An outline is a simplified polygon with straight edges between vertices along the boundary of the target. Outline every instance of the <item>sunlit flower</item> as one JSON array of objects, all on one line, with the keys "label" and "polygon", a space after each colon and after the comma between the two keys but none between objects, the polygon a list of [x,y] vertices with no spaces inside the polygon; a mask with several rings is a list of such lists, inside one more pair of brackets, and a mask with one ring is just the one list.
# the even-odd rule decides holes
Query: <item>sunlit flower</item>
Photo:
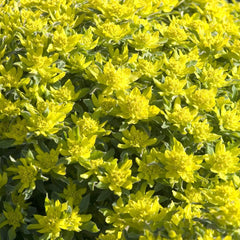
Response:
[{"label": "sunlit flower", "polygon": [[61,175],[65,175],[66,171],[66,169],[63,163],[59,163],[60,147],[59,147],[55,150],[56,149],[51,149],[49,152],[45,151],[44,151],[37,145],[34,146],[37,153],[36,157],[35,164],[43,173],[50,173],[50,171],[52,171],[56,173]]},{"label": "sunlit flower", "polygon": [[3,214],[6,220],[0,223],[0,228],[7,224],[13,227],[14,230],[19,227],[24,223],[24,217],[21,211],[21,209],[18,205],[16,208],[13,208],[10,204],[5,202],[4,206],[5,212],[3,209]]},{"label": "sunlit flower", "polygon": [[118,147],[121,148],[131,148],[129,147],[138,148],[145,148],[156,143],[157,139],[155,138],[150,139],[148,134],[146,132],[142,131],[136,129],[134,125],[133,125],[130,130],[131,131],[127,130],[127,129],[122,132],[123,137],[122,138],[122,142],[123,140],[124,144],[119,144]]},{"label": "sunlit flower", "polygon": [[166,177],[168,178],[172,178],[176,180],[181,177],[184,181],[189,182],[194,182],[194,172],[200,168],[201,166],[200,164],[203,160],[201,156],[197,156],[192,154],[188,155],[185,151],[185,150],[182,144],[174,138],[173,141],[174,146],[173,144],[172,150],[167,150],[159,156],[160,161],[164,164],[165,169],[167,170]]},{"label": "sunlit flower", "polygon": [[33,163],[31,159],[25,158],[20,158],[20,160],[18,160],[22,163],[20,164],[15,167],[12,166],[7,169],[9,171],[14,173],[13,179],[20,180],[20,187],[18,191],[21,192],[25,189],[31,189],[31,190],[35,189],[35,182],[37,179],[38,170],[37,169],[35,165],[33,165]]},{"label": "sunlit flower", "polygon": [[215,106],[216,90],[214,89],[209,90],[207,89],[196,89],[196,87],[194,86],[192,87],[191,87],[186,90],[185,90],[187,101],[189,104],[199,109],[200,110],[204,110],[208,112],[211,111],[213,111]]},{"label": "sunlit flower", "polygon": [[77,162],[81,162],[82,159],[86,159],[89,158],[95,143],[96,139],[96,135],[92,135],[91,137],[81,136],[79,127],[75,127],[68,132],[68,136],[64,142],[63,141],[62,146],[60,152],[63,155],[67,157],[67,159],[71,161],[72,163]]},{"label": "sunlit flower", "polygon": [[45,237],[50,236],[50,239],[53,240],[57,239],[61,234],[61,231],[64,230],[73,231],[77,231],[77,232],[81,231],[81,225],[85,222],[86,222],[90,221],[91,217],[91,215],[82,215],[78,214],[79,208],[69,209],[69,206],[67,202],[61,204],[59,200],[56,201],[50,200],[46,196],[45,202],[45,206],[46,216],[38,215],[34,215],[34,217],[37,221],[38,223],[28,225],[28,229],[37,229],[38,233],[43,233]]},{"label": "sunlit flower", "polygon": [[121,111],[118,115],[123,118],[129,120],[129,123],[136,123],[140,120],[148,119],[148,118],[156,116],[159,112],[160,110],[157,106],[153,105],[149,105],[149,101],[150,101],[152,95],[152,91],[151,88],[146,89],[142,94],[138,88],[134,88],[131,92],[127,94],[125,93],[119,93],[117,94],[118,100],[118,104],[120,107]]},{"label": "sunlit flower", "polygon": [[137,33],[133,34],[133,40],[129,40],[130,45],[134,47],[138,50],[147,49],[154,49],[162,45],[159,38],[159,32],[157,31],[153,33],[148,32],[144,31],[138,31]]},{"label": "sunlit flower", "polygon": [[131,172],[132,160],[128,159],[119,167],[117,161],[119,160],[117,159],[112,160],[112,161],[105,164],[104,167],[106,171],[105,176],[97,176],[100,181],[105,185],[108,186],[111,191],[120,196],[121,196],[122,192],[121,188],[124,188],[129,190],[132,189],[133,184],[136,180],[136,178],[131,175]]},{"label": "sunlit flower", "polygon": [[205,160],[209,167],[211,171],[218,174],[221,178],[225,178],[225,175],[230,173],[234,173],[240,170],[239,158],[238,157],[240,154],[240,149],[237,147],[232,148],[228,150],[226,150],[224,143],[220,141],[216,144],[215,148],[215,152],[212,154],[205,155]]},{"label": "sunlit flower", "polygon": [[194,120],[199,111],[195,110],[190,110],[189,106],[181,107],[181,102],[180,98],[177,98],[175,101],[174,106],[172,111],[170,112],[167,110],[165,110],[165,112],[162,111],[166,119],[179,129],[183,134],[186,134],[186,128],[190,126],[190,125]]}]

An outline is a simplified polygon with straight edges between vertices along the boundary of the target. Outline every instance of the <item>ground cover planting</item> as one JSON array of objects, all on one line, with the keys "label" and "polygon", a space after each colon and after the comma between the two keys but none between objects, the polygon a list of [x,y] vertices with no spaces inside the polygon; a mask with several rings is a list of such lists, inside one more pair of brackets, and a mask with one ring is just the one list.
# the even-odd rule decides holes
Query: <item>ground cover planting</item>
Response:
[{"label": "ground cover planting", "polygon": [[240,5],[237,1],[213,0],[55,0],[0,0],[0,7],[0,240],[7,240],[155,240],[234,240],[240,239],[240,93]]}]

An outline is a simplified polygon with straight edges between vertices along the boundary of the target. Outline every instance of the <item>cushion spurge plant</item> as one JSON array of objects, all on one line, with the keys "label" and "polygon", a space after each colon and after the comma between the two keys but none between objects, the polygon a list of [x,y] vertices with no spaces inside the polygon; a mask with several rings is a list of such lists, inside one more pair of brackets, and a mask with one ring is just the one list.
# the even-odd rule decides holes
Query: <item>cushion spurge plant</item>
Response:
[{"label": "cushion spurge plant", "polygon": [[235,0],[64,0],[0,0],[0,210],[0,239],[13,240],[139,240],[236,240],[240,239],[240,144],[240,83],[240,2]]}]

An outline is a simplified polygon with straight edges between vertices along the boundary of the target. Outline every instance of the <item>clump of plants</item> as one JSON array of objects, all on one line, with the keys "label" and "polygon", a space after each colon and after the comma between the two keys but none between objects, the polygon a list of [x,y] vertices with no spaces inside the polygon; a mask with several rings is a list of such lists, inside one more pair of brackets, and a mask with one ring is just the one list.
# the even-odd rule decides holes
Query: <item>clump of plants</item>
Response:
[{"label": "clump of plants", "polygon": [[0,239],[37,240],[138,240],[181,240],[240,239],[240,93],[240,2],[219,0],[57,0],[2,0],[0,4],[0,210]]}]

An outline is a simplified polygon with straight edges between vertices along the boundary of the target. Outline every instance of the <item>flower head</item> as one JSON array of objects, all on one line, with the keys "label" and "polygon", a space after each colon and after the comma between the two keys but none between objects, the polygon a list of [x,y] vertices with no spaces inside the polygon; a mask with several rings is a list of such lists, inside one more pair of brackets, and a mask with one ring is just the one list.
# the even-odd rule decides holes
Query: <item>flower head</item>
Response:
[{"label": "flower head", "polygon": [[118,104],[120,107],[121,112],[120,112],[119,116],[121,117],[129,120],[129,123],[136,123],[140,120],[148,119],[148,118],[156,116],[159,112],[161,110],[157,107],[153,105],[154,106],[149,106],[149,99],[150,101],[152,95],[152,91],[151,88],[146,89],[142,95],[138,88],[134,88],[129,94],[125,93],[122,92],[117,94],[118,100]]},{"label": "flower head", "polygon": [[181,44],[185,41],[187,40],[188,36],[184,29],[173,20],[170,24],[169,26],[162,27],[162,35],[166,38],[167,38],[174,44]]},{"label": "flower head", "polygon": [[128,34],[132,31],[131,30],[129,24],[130,23],[117,24],[113,22],[108,19],[103,23],[97,20],[96,19],[97,24],[97,28],[95,31],[96,34],[105,38],[110,39],[116,42],[118,42]]},{"label": "flower head", "polygon": [[14,175],[13,179],[19,179],[21,184],[19,190],[17,191],[21,192],[25,189],[31,189],[31,190],[35,189],[35,182],[37,179],[38,170],[37,169],[35,165],[33,165],[33,163],[32,159],[28,158],[20,158],[20,160],[19,161],[23,164],[20,164],[16,167],[9,167],[7,170],[14,173],[15,177]]},{"label": "flower head", "polygon": [[146,76],[150,78],[152,78],[157,76],[161,73],[159,71],[162,65],[162,61],[159,60],[154,62],[146,60],[147,59],[138,59],[137,68],[137,69],[141,74]]},{"label": "flower head", "polygon": [[164,83],[159,82],[158,80],[154,80],[155,85],[162,91],[158,93],[162,96],[173,96],[184,95],[184,93],[185,93],[183,89],[186,84],[187,84],[187,80],[185,79],[181,80],[174,75],[170,76],[166,76],[164,80]]},{"label": "flower head", "polygon": [[239,110],[236,108],[230,109],[226,109],[226,105],[224,103],[221,108],[217,109],[215,109],[215,111],[217,115],[219,121],[219,125],[221,129],[225,129],[233,131],[240,131],[240,126],[239,121],[240,123],[240,117]]},{"label": "flower head", "polygon": [[51,200],[49,200],[47,196],[45,199],[45,206],[46,216],[38,215],[34,215],[34,218],[39,222],[35,224],[30,224],[27,229],[38,229],[38,233],[42,233],[46,236],[44,237],[50,236],[51,240],[55,240],[56,239],[61,235],[61,231],[63,230],[72,231],[77,231],[77,232],[81,231],[81,226],[82,226],[84,222],[88,222],[91,218],[91,215],[79,215],[78,213],[79,209],[78,208],[70,209],[69,206],[67,202],[61,204],[59,200],[55,201]]},{"label": "flower head", "polygon": [[119,168],[118,163],[117,164],[118,159],[115,159],[105,164],[104,167],[106,171],[104,176],[97,176],[101,183],[102,183],[107,186],[112,191],[116,194],[120,196],[122,193],[121,187],[129,190],[132,189],[133,184],[136,180],[136,178],[131,175],[132,171],[131,170],[132,162],[130,159],[126,160]]},{"label": "flower head", "polygon": [[99,124],[99,123],[98,119],[86,112],[85,112],[82,117],[83,118],[79,118],[75,115],[71,115],[71,117],[73,121],[79,128],[80,134],[83,136],[90,137],[94,135],[98,135],[98,136],[106,134],[107,134],[111,133],[107,131],[103,128],[106,123],[106,122]]},{"label": "flower head", "polygon": [[59,103],[47,101],[43,101],[41,98],[37,103],[37,107],[36,108],[31,105],[32,104],[26,103],[25,106],[26,108],[30,114],[29,114],[24,115],[26,118],[28,125],[27,129],[33,132],[37,135],[41,135],[45,136],[58,132],[61,125],[67,114],[68,113],[72,110],[73,104],[74,103]]},{"label": "flower head", "polygon": [[97,78],[97,81],[102,84],[107,86],[107,90],[106,88],[105,92],[111,92],[114,90],[126,90],[130,88],[130,84],[135,81],[137,80],[138,76],[131,73],[131,69],[130,68],[126,68],[120,67],[116,70],[115,68],[110,59],[110,61],[105,64],[103,69],[103,73],[100,73]]},{"label": "flower head", "polygon": [[61,103],[71,101],[76,101],[81,95],[82,93],[83,95],[86,90],[87,89],[82,89],[76,92],[75,93],[75,88],[70,79],[68,79],[63,86],[58,89],[54,89],[52,86],[50,89],[51,95],[52,95],[55,101]]},{"label": "flower head", "polygon": [[189,131],[193,136],[194,138],[194,142],[196,143],[200,143],[214,141],[221,137],[220,136],[214,133],[212,133],[213,128],[210,125],[207,121],[207,119],[206,119],[202,121],[198,121],[201,119],[197,117],[190,128]]},{"label": "flower head", "polygon": [[37,145],[35,145],[35,149],[37,153],[36,157],[35,164],[43,173],[48,173],[51,171],[61,175],[65,175],[66,171],[66,169],[64,165],[59,163],[60,146],[55,150],[56,149],[52,149],[49,151],[44,151]]},{"label": "flower head", "polygon": [[0,65],[0,72],[2,76],[0,76],[0,84],[3,85],[4,88],[16,88],[22,86],[20,85],[25,85],[27,84],[29,80],[26,78],[22,78],[23,73],[22,69],[13,67],[9,70],[8,71],[2,66],[4,65]]},{"label": "flower head", "polygon": [[64,188],[63,193],[59,195],[62,197],[67,201],[70,206],[79,206],[82,199],[82,194],[83,196],[84,192],[85,194],[87,189],[85,188],[77,188],[77,185],[75,184],[70,180],[70,181],[66,188]]},{"label": "flower head", "polygon": [[192,154],[188,155],[185,151],[185,150],[182,144],[174,138],[173,141],[173,145],[172,150],[167,150],[163,153],[161,153],[159,157],[160,161],[164,164],[164,168],[167,170],[166,177],[168,178],[172,178],[176,180],[177,180],[181,177],[184,181],[189,182],[194,182],[194,172],[199,169],[202,165],[198,165],[204,160],[200,157],[202,156],[197,156]]},{"label": "flower head", "polygon": [[61,148],[60,153],[65,156],[72,162],[81,162],[82,159],[85,159],[90,157],[91,153],[95,143],[96,137],[96,135],[90,136],[92,137],[87,137],[80,134],[80,130],[79,127],[75,127],[68,132],[68,136],[66,140],[62,143],[62,147]]},{"label": "flower head", "polygon": [[190,110],[189,106],[181,107],[181,102],[180,98],[177,98],[175,101],[173,110],[170,112],[167,110],[166,109],[164,113],[162,110],[162,112],[168,121],[172,123],[184,134],[186,134],[186,129],[194,120],[199,111],[195,110]]},{"label": "flower head", "polygon": [[162,45],[160,42],[159,37],[159,32],[157,31],[153,33],[145,31],[138,31],[137,33],[133,34],[133,40],[129,40],[130,45],[134,47],[138,50],[149,49],[154,49]]},{"label": "flower head", "polygon": [[200,80],[204,87],[206,87],[209,89],[213,88],[215,89],[227,86],[229,84],[226,80],[227,76],[227,74],[223,68],[217,68],[211,65],[212,64],[207,64],[207,65],[203,67],[202,71],[198,74],[196,74],[197,78]]},{"label": "flower head", "polygon": [[7,132],[4,133],[5,136],[9,138],[15,139],[14,145],[15,144],[20,144],[27,140],[26,139],[28,131],[27,127],[27,123],[26,119],[22,119],[19,117],[18,117],[14,120],[16,121],[12,121],[8,128]]},{"label": "flower head", "polygon": [[69,53],[70,52],[74,49],[78,42],[81,37],[80,35],[75,34],[71,36],[67,36],[67,35],[63,27],[59,25],[56,29],[53,35],[53,37],[52,44],[49,45],[47,51],[49,52],[56,51],[65,53]]},{"label": "flower head", "polygon": [[121,148],[127,148],[131,147],[136,148],[141,148],[139,149],[145,148],[148,146],[155,144],[157,140],[156,138],[149,139],[149,135],[145,132],[143,131],[137,130],[135,126],[133,125],[130,130],[124,130],[122,133],[123,137],[122,138],[122,142],[123,140],[124,144],[118,144],[118,147]]},{"label": "flower head", "polygon": [[91,159],[87,162],[82,163],[81,165],[88,170],[88,171],[80,175],[80,177],[84,179],[88,179],[90,176],[95,175],[100,175],[100,168],[104,166],[104,162],[102,158],[97,158],[99,159]]},{"label": "flower head", "polygon": [[192,87],[191,87],[186,90],[185,89],[187,100],[187,102],[191,105],[201,110],[204,110],[208,112],[212,111],[214,109],[216,102],[215,104],[216,90],[214,89],[209,89],[211,90],[205,89],[196,89],[196,87],[194,86]]},{"label": "flower head", "polygon": [[15,208],[12,207],[9,203],[5,202],[4,205],[5,212],[3,209],[3,214],[6,220],[0,223],[0,228],[7,224],[13,227],[14,230],[19,227],[20,227],[23,222],[24,224],[24,217],[21,211],[21,208],[18,206]]},{"label": "flower head", "polygon": [[211,171],[218,174],[219,176],[220,177],[225,179],[225,175],[230,173],[234,173],[240,170],[239,157],[238,157],[240,154],[240,150],[237,146],[229,150],[226,150],[226,148],[223,142],[219,141],[216,145],[215,147],[215,151],[213,154],[209,154],[205,155],[205,160]]},{"label": "flower head", "polygon": [[95,107],[96,107],[96,111],[101,112],[101,114],[106,115],[115,115],[117,112],[116,105],[117,107],[117,100],[112,97],[104,94],[100,94],[98,97],[98,99],[93,93],[92,96],[92,101]]},{"label": "flower head", "polygon": [[4,118],[6,116],[11,117],[15,117],[19,115],[20,115],[20,101],[18,100],[14,102],[11,101],[5,98],[1,92],[0,94],[0,115],[1,113],[0,119]]},{"label": "flower head", "polygon": [[136,161],[139,167],[138,168],[138,178],[147,180],[148,184],[152,187],[154,185],[154,181],[160,178],[164,178],[166,173],[166,171],[163,167],[158,157],[157,151],[153,148],[152,148],[150,152],[145,152],[142,157],[143,158],[136,158]]}]

